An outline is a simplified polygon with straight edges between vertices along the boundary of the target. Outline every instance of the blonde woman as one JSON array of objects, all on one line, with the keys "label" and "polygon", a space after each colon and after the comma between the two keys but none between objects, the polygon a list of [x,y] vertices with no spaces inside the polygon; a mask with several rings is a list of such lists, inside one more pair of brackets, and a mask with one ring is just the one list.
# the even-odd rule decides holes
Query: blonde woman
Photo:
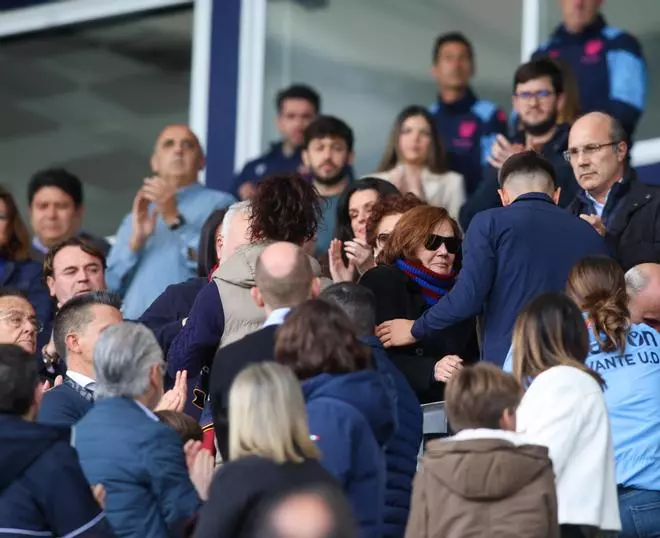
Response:
[{"label": "blonde woman", "polygon": [[387,146],[377,172],[370,176],[387,180],[400,190],[402,194],[411,193],[430,205],[445,208],[454,219],[458,218],[459,211],[466,199],[466,195],[463,176],[448,169],[445,153],[432,116],[425,108],[418,106],[408,106],[398,116],[391,131]]},{"label": "blonde woman", "polygon": [[517,410],[517,430],[530,442],[548,447],[556,478],[559,520],[562,538],[578,538],[600,536],[602,532],[617,532],[621,529],[614,466],[614,456],[608,413],[603,392],[604,382],[600,375],[584,364],[589,351],[589,338],[581,311],[566,295],[559,293],[546,293],[531,301],[517,319],[513,336],[513,373],[521,383],[531,382]]},{"label": "blonde woman", "polygon": [[230,461],[219,470],[213,480],[209,499],[201,511],[194,538],[236,538],[252,536],[261,506],[286,489],[319,484],[337,487],[336,482],[319,463],[320,453],[315,444],[310,438],[304,401],[299,382],[289,368],[272,362],[250,365],[236,377],[229,394],[229,443]]}]

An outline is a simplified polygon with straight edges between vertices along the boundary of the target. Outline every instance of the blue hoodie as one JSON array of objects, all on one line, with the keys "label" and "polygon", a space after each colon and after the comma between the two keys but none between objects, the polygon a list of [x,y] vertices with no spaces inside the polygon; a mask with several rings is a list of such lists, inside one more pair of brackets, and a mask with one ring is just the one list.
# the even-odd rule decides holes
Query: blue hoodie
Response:
[{"label": "blue hoodie", "polygon": [[306,403],[311,434],[322,453],[322,465],[337,478],[348,498],[362,531],[361,536],[366,537],[380,538],[382,534],[386,474],[383,448],[395,431],[395,411],[391,396],[381,374],[371,369],[347,374],[322,374],[304,381],[302,385]]},{"label": "blue hoodie", "polygon": [[71,429],[60,428],[29,422],[11,415],[0,414],[0,535],[6,538],[25,536],[69,536],[102,538],[114,536],[102,510],[93,498],[89,485],[80,466],[76,452],[70,445]]},{"label": "blue hoodie", "polygon": [[[603,351],[595,337],[593,330],[589,326],[590,350],[585,364],[601,375],[606,383],[605,397],[610,419],[616,463],[617,484],[627,487],[646,490],[660,490],[660,333],[645,324],[633,324],[629,330],[624,356],[617,351],[609,352]],[[510,372],[512,365],[512,353],[510,349],[503,370]]]}]

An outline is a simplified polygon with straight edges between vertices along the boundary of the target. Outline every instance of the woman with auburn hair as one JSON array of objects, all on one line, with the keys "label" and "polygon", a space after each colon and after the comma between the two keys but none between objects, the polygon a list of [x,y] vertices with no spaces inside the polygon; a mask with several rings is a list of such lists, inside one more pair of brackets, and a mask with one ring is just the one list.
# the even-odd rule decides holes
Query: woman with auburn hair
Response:
[{"label": "woman with auburn hair", "polygon": [[367,242],[373,249],[376,264],[382,262],[382,254],[395,226],[405,212],[424,203],[412,193],[403,195],[399,194],[384,197],[374,204],[366,226],[366,236]]},{"label": "woman with auburn hair", "polygon": [[[444,208],[422,205],[411,209],[401,216],[390,236],[381,255],[383,263],[364,274],[359,283],[372,290],[376,298],[376,324],[393,319],[416,319],[440,300],[453,286],[461,264],[461,233],[457,223]],[[456,371],[462,368],[464,363],[475,362],[479,357],[475,319],[468,319],[436,334],[432,337],[409,346],[389,349],[391,359],[406,377],[422,404],[443,399],[444,385]]]},{"label": "woman with auburn hair", "polygon": [[[45,338],[49,338],[53,312],[53,305],[47,288],[44,283],[41,263],[29,259],[30,244],[29,233],[20,215],[13,197],[9,191],[0,185],[0,287],[10,288],[22,291],[35,309],[38,320],[45,329],[42,334]],[[38,336],[38,349],[48,341]]]},{"label": "woman with auburn hair", "polygon": [[198,538],[236,538],[252,536],[262,507],[283,490],[320,484],[338,489],[337,483],[319,462],[321,454],[310,437],[304,400],[298,381],[290,369],[272,362],[265,362],[248,366],[236,378],[229,393],[229,429],[230,461],[221,467],[213,479],[209,499],[202,508],[194,536]]},{"label": "woman with auburn hair", "polygon": [[321,463],[337,478],[351,505],[364,537],[382,537],[382,531],[386,480],[384,446],[393,435],[396,423],[394,387],[389,385],[389,378],[372,369],[370,348],[362,345],[355,334],[348,315],[338,306],[322,300],[315,300],[306,302],[294,309],[277,333],[275,351],[276,360],[281,364],[290,367],[302,383],[311,433],[322,453]]},{"label": "woman with auburn hair", "polygon": [[463,176],[447,168],[446,155],[433,118],[425,108],[417,105],[405,108],[397,117],[391,130],[386,148],[377,171],[373,176],[387,180],[397,187],[402,194],[412,193],[422,200],[431,205],[445,208],[453,218],[458,218],[459,211],[466,199],[466,195]]},{"label": "woman with auburn hair", "polygon": [[635,538],[639,536],[660,536],[660,389],[660,334],[647,324],[631,324],[624,273],[619,264],[608,257],[590,257],[582,260],[572,268],[567,285],[567,293],[582,311],[587,323],[591,347],[585,363],[602,376],[606,384],[605,397],[611,423],[622,530],[619,536],[623,538]]},{"label": "woman with auburn hair", "polygon": [[619,531],[621,527],[618,508],[613,449],[609,421],[604,394],[605,383],[601,375],[588,367],[585,362],[589,349],[589,336],[580,310],[570,298],[560,293],[545,293],[530,302],[518,317],[514,328],[512,345],[514,376],[523,384],[531,382],[517,410],[517,431],[525,436],[528,442],[545,446],[549,449],[556,477],[559,521],[563,538],[596,536],[600,531]]}]

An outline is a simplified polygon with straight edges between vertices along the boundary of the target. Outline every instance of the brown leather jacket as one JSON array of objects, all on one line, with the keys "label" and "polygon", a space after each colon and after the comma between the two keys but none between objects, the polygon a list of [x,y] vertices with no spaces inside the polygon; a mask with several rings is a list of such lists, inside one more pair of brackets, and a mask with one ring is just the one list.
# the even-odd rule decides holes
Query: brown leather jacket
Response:
[{"label": "brown leather jacket", "polygon": [[[430,443],[420,471],[417,475],[414,484],[411,510],[405,534],[406,538],[469,538],[476,537],[503,538],[559,538],[556,492],[552,464],[545,447],[533,445],[517,445],[503,438],[476,438],[467,440],[438,440]],[[470,430],[490,432],[494,430]]]}]

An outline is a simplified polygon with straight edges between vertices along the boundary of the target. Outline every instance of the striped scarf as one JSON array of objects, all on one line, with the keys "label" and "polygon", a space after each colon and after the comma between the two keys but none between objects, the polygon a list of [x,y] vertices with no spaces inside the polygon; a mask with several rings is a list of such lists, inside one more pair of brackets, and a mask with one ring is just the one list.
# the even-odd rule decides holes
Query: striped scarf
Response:
[{"label": "striped scarf", "polygon": [[404,260],[400,258],[395,261],[396,266],[408,276],[412,280],[420,286],[424,298],[428,305],[435,305],[441,297],[451,290],[455,282],[455,274],[444,275],[440,275],[424,267],[420,263]]}]

